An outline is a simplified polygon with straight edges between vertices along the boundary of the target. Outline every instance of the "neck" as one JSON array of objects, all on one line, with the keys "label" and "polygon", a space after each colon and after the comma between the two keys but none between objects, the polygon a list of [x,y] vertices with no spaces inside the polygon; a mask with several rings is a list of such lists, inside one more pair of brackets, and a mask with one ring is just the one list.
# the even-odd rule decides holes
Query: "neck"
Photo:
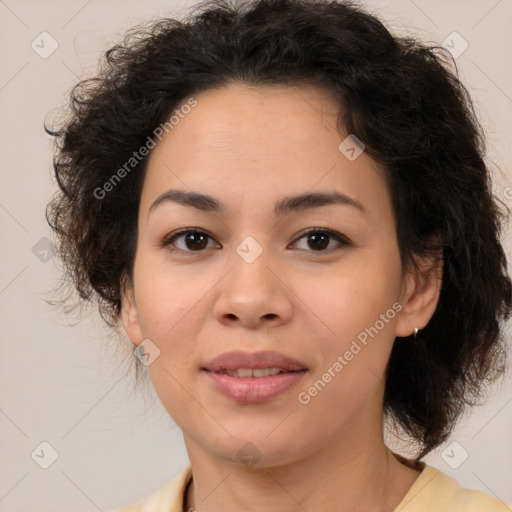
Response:
[{"label": "neck", "polygon": [[192,510],[213,512],[264,511],[295,512],[300,509],[315,512],[333,510],[340,512],[352,512],[359,509],[368,512],[390,512],[394,510],[421,472],[401,463],[384,444],[381,435],[375,435],[364,443],[359,439],[357,443],[349,436],[339,435],[340,441],[334,445],[330,444],[306,458],[284,464],[264,467],[247,466],[214,456],[205,451],[190,438],[184,437],[193,471],[193,480],[187,491],[185,498],[186,511]]}]

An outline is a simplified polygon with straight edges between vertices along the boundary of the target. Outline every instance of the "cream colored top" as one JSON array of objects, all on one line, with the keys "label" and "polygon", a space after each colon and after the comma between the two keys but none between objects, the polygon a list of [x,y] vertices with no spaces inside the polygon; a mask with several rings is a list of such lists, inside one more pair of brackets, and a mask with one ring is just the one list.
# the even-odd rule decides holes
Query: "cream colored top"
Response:
[{"label": "cream colored top", "polygon": [[[512,512],[512,507],[498,499],[478,490],[464,489],[451,477],[431,466],[425,465],[422,472],[397,507],[394,512]],[[116,512],[186,512],[183,507],[184,493],[192,475],[190,464],[170,481],[155,491],[145,500],[133,506],[115,511]]]}]

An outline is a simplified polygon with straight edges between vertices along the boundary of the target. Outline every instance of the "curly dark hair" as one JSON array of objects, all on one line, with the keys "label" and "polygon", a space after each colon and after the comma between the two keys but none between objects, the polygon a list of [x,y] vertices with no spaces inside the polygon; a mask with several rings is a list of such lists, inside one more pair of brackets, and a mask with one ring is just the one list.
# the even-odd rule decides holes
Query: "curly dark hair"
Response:
[{"label": "curly dark hair", "polygon": [[328,88],[340,107],[339,128],[363,140],[367,153],[387,170],[396,219],[399,248],[404,269],[415,264],[415,257],[433,253],[442,255],[443,273],[440,300],[432,319],[417,338],[396,339],[386,373],[384,411],[421,446],[416,461],[443,442],[451,432],[466,404],[473,404],[482,396],[483,388],[503,374],[507,354],[503,328],[512,311],[512,286],[500,237],[508,210],[492,193],[489,169],[484,160],[484,136],[467,91],[459,80],[453,60],[441,46],[428,46],[414,38],[393,36],[378,19],[352,2],[320,0],[261,0],[243,1],[215,0],[199,4],[185,19],[161,18],[137,26],[126,33],[123,41],[105,52],[98,76],[79,82],[70,93],[70,111],[58,130],[44,129],[56,138],[54,169],[59,190],[47,207],[47,218],[58,239],[58,249],[68,280],[84,301],[96,300],[103,318],[111,328],[119,323],[123,279],[131,278],[137,239],[138,204],[148,156],[101,198],[97,192],[184,100],[192,95],[236,81],[252,85],[289,85],[312,84]]}]

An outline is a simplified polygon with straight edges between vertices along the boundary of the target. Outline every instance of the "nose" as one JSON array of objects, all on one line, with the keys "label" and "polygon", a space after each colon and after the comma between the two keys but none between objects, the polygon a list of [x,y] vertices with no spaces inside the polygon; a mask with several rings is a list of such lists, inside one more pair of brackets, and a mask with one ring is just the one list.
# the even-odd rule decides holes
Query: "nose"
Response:
[{"label": "nose", "polygon": [[235,255],[232,269],[220,283],[220,291],[214,307],[214,315],[220,323],[230,326],[238,326],[253,329],[281,325],[290,321],[293,311],[293,306],[291,301],[292,293],[289,286],[281,276],[278,270],[274,268],[271,261],[264,256],[265,250],[256,260],[250,263]]}]

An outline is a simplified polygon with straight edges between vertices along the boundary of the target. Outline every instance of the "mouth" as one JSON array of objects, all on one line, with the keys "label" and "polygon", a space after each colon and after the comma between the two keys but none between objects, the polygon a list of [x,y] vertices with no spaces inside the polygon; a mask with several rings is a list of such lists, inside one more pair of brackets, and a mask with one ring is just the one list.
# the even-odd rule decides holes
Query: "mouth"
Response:
[{"label": "mouth", "polygon": [[229,375],[230,377],[241,378],[260,378],[270,376],[274,376],[283,373],[289,373],[293,370],[287,370],[279,368],[239,368],[232,370],[222,370],[214,372],[223,375]]},{"label": "mouth", "polygon": [[296,386],[308,371],[304,364],[283,354],[268,351],[251,354],[239,351],[235,351],[222,354],[209,362],[202,369],[213,385],[213,388],[224,396],[239,403],[250,404],[255,404],[269,401]]}]

